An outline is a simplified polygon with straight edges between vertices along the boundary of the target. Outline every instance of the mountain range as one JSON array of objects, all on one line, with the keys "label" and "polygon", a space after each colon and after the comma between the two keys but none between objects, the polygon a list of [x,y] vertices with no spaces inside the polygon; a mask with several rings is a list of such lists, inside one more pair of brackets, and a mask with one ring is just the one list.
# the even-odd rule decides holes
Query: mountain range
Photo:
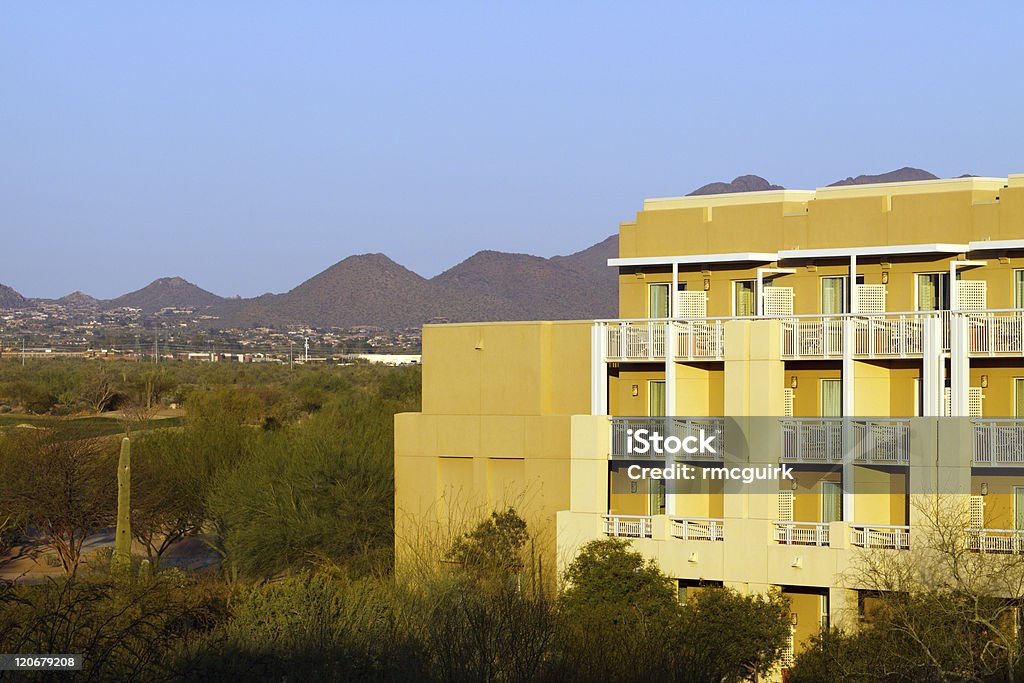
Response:
[{"label": "mountain range", "polygon": [[[607,259],[618,256],[618,235],[614,235],[571,255],[547,258],[523,254],[483,250],[429,280],[379,253],[349,256],[283,294],[267,294],[249,299],[221,297],[179,277],[159,278],[145,287],[110,300],[99,300],[77,291],[56,301],[69,308],[89,311],[129,306],[151,313],[167,307],[197,309],[217,318],[213,323],[219,327],[278,326],[304,324],[319,327],[348,327],[369,325],[386,328],[413,327],[429,321],[480,321],[540,319],[591,319],[617,315],[617,272],[607,266]],[[742,175],[729,182],[710,183],[694,190],[690,195],[784,189],[757,175]],[[935,175],[921,169],[906,167],[888,173],[850,177],[837,181],[832,186],[937,179]],[[26,308],[44,300],[27,299],[9,286],[0,285],[0,309]]]}]

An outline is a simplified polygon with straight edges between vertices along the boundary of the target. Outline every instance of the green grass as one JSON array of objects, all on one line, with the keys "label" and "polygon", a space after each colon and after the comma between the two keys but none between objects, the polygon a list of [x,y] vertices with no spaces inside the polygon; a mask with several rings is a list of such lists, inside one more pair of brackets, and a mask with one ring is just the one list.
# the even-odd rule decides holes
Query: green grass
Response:
[{"label": "green grass", "polygon": [[[73,438],[88,438],[121,434],[124,430],[122,420],[102,416],[80,417],[61,417],[15,414],[0,415],[0,428],[9,427],[25,424],[40,428],[56,429]],[[180,427],[183,423],[183,417],[173,417],[150,420],[145,429],[153,429],[173,427]]]}]

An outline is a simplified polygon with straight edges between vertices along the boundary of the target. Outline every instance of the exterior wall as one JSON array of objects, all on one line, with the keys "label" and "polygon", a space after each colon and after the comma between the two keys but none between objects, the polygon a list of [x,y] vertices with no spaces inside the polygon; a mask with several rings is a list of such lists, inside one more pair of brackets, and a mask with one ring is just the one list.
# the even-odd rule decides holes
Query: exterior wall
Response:
[{"label": "exterior wall", "polygon": [[424,328],[423,412],[395,415],[395,481],[396,561],[399,567],[420,555],[444,547],[453,537],[494,510],[513,505],[531,526],[540,551],[547,547],[549,569],[554,566],[556,511],[570,508],[572,472],[573,414],[590,413],[590,357],[581,351],[589,348],[592,323],[554,322],[428,326]]}]

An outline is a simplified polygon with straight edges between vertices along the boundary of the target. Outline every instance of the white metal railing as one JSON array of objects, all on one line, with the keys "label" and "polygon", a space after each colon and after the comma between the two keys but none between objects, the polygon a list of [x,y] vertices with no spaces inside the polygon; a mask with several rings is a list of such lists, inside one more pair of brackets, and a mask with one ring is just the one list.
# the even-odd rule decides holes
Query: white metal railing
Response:
[{"label": "white metal railing", "polygon": [[867,464],[909,464],[910,439],[909,419],[852,420],[852,425],[854,432],[854,461]]},{"label": "white metal railing", "polygon": [[795,522],[775,521],[774,526],[774,539],[781,544],[827,546],[829,545],[829,527],[827,522]]},{"label": "white metal railing", "polygon": [[843,462],[843,418],[786,418],[781,421],[782,443],[782,460],[788,462],[815,463],[828,463]]},{"label": "white metal railing", "polygon": [[934,314],[920,313],[911,314],[887,314],[859,315],[852,318],[854,327],[854,346],[853,355],[863,357],[893,357],[897,358],[920,357],[923,353],[923,322],[926,317],[934,317]]},{"label": "white metal railing", "polygon": [[853,461],[866,464],[888,464],[901,465],[909,463],[910,440],[909,418],[894,418],[871,420],[861,420],[849,419],[852,443],[846,448],[844,417],[821,417],[817,418],[782,418],[781,423],[782,445],[781,460],[785,462],[810,463],[843,463],[845,453],[850,453]]},{"label": "white metal railing", "polygon": [[723,518],[683,518],[675,517],[670,519],[670,532],[672,536],[684,540],[724,541],[724,531]]},{"label": "white metal railing", "polygon": [[992,553],[1019,554],[1024,551],[1024,530],[998,529],[982,529],[967,529],[967,541],[968,549],[983,552]]},{"label": "white metal railing", "polygon": [[721,359],[724,355],[724,327],[721,319],[707,319],[705,320],[683,320],[674,322],[673,327],[675,335],[675,355],[678,360],[714,360]]},{"label": "white metal railing", "polygon": [[843,354],[843,316],[813,316],[809,317],[793,316],[781,320],[781,354],[783,358],[840,358]]},{"label": "white metal railing", "polygon": [[603,522],[604,533],[609,536],[631,538],[650,538],[652,534],[652,516],[624,515],[603,515]]},{"label": "white metal railing", "polygon": [[[780,320],[781,356],[785,359],[826,359],[843,357],[846,340],[843,323],[848,320],[852,327],[850,356],[863,358],[919,358],[924,352],[924,321],[937,318],[941,320],[941,350],[950,351],[951,323],[952,319],[965,319],[967,323],[966,345],[970,356],[1024,355],[1024,309],[990,309],[977,311],[926,311],[838,314],[801,314],[778,317],[761,317]],[[665,359],[667,329],[671,325],[674,337],[675,357],[679,360],[718,360],[724,357],[725,321],[758,319],[754,317],[727,316],[702,318],[597,320],[596,324],[606,327],[606,358],[612,361],[656,361]]]},{"label": "white metal railing", "polygon": [[665,343],[666,321],[662,320],[624,320],[617,323],[607,325],[607,357],[611,360],[665,360]]},{"label": "white metal railing", "polygon": [[1024,311],[1018,310],[984,311],[967,313],[968,354],[976,356],[1017,355],[1024,355]]},{"label": "white metal railing", "polygon": [[[641,429],[647,430],[648,434],[657,433],[665,438],[672,436],[682,439],[692,436],[700,440],[701,432],[706,437],[713,435],[717,453],[678,454],[678,457],[693,460],[719,461],[723,459],[724,448],[724,418],[716,417],[688,418],[656,416],[652,417],[616,417],[611,419],[611,455],[618,456],[641,455],[629,452],[629,443],[630,429],[634,432]],[[655,459],[662,457],[656,454],[646,454]]]},{"label": "white metal railing", "polygon": [[998,465],[1019,466],[1024,465],[1024,419],[1017,418],[989,419],[973,418],[973,464],[977,466],[994,466]]},{"label": "white metal railing", "polygon": [[666,354],[666,332],[670,327],[674,338],[675,358],[679,360],[721,360],[724,354],[724,327],[722,318],[705,318],[701,319],[643,319],[608,321],[597,321],[597,324],[606,327],[605,353],[609,361],[664,361]]},{"label": "white metal railing", "polygon": [[871,525],[851,524],[851,545],[866,548],[901,549],[909,549],[910,527],[903,525]]}]

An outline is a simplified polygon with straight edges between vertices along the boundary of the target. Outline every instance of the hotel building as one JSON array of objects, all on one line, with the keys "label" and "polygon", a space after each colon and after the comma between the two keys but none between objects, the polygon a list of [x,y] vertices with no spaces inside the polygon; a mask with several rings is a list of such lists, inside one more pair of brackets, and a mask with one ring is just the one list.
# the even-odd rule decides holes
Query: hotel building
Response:
[{"label": "hotel building", "polygon": [[[703,584],[721,584],[745,591],[783,590],[792,601],[794,651],[825,623],[854,624],[871,596],[850,577],[860,552],[911,552],[922,521],[918,503],[938,495],[959,499],[970,513],[969,543],[978,552],[1020,552],[1024,547],[1024,176],[976,178],[652,199],[620,230],[619,257],[609,261],[619,276],[619,320],[438,325],[423,328],[423,412],[395,416],[396,527],[399,569],[412,539],[429,527],[463,523],[479,512],[514,504],[532,525],[547,567],[563,568],[586,541],[611,536],[624,537],[678,581],[681,596]],[[680,486],[626,478],[625,430],[644,427],[676,434],[714,433],[726,447],[728,460],[752,466],[792,465],[796,480],[771,483],[771,491],[720,480],[687,482]],[[721,453],[670,458],[700,468],[720,465]]]}]

